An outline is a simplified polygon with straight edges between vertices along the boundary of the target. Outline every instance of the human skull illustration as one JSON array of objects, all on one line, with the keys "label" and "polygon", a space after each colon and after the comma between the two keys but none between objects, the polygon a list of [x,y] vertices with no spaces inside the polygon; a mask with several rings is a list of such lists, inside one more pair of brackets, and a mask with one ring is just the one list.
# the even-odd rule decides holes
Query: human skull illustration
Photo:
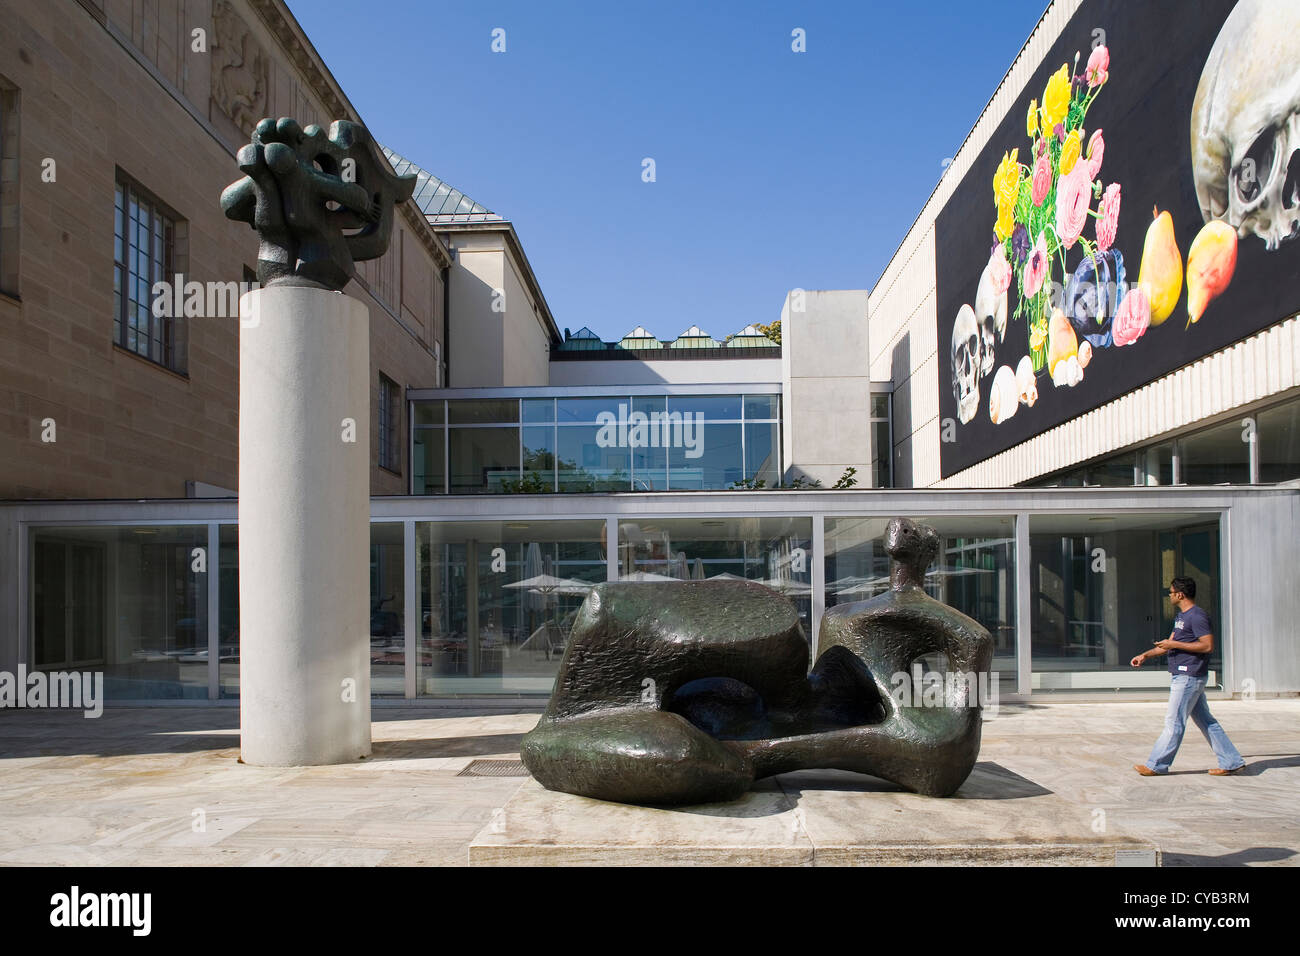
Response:
[{"label": "human skull illustration", "polygon": [[986,266],[981,276],[977,290],[974,309],[980,325],[981,336],[980,377],[986,377],[993,371],[997,344],[1004,339],[1007,317],[1007,303],[1008,297],[1005,291],[1000,294],[995,292],[990,268]]},{"label": "human skull illustration", "polygon": [[1239,236],[1258,235],[1270,251],[1300,235],[1300,4],[1241,0],[1226,20],[1208,56],[1196,93],[1191,114],[1191,151],[1195,186],[1204,221],[1222,219],[1237,229]]},{"label": "human skull illustration", "polygon": [[963,304],[956,317],[952,335],[951,360],[953,392],[958,404],[959,418],[963,424],[967,423],[975,416],[979,401],[978,385],[982,375],[983,349],[982,333],[974,311],[970,305]]}]

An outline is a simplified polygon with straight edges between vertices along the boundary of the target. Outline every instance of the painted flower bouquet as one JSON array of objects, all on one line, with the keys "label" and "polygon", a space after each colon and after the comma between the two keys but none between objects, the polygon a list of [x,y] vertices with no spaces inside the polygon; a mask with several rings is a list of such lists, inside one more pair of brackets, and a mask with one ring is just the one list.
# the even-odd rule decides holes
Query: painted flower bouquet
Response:
[{"label": "painted flower bouquet", "polygon": [[[990,268],[999,285],[1015,283],[1020,294],[1014,317],[1025,318],[1033,373],[1049,372],[1055,385],[1073,385],[1081,380],[1094,348],[1112,345],[1111,324],[1128,287],[1122,256],[1113,246],[1117,230],[1121,189],[1117,182],[1104,187],[1099,177],[1105,147],[1101,128],[1087,135],[1084,125],[1088,111],[1108,79],[1109,55],[1106,45],[1093,48],[1083,73],[1073,76],[1067,63],[1048,79],[1041,102],[1031,101],[1026,118],[1026,131],[1031,143],[1028,164],[1020,162],[1018,148],[1004,154],[992,181],[997,214]],[[1086,255],[1072,272],[1066,264],[1066,255],[1078,242]],[[1082,235],[1090,218],[1095,220],[1093,241]],[[1065,284],[1055,282],[1057,265]]]}]

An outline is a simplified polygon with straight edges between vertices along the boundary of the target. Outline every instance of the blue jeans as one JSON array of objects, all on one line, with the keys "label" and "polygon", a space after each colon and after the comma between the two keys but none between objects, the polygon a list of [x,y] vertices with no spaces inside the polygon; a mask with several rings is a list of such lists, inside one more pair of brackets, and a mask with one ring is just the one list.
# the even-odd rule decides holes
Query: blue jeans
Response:
[{"label": "blue jeans", "polygon": [[1146,762],[1147,767],[1159,773],[1167,773],[1181,744],[1189,715],[1208,740],[1216,756],[1219,768],[1227,770],[1236,769],[1244,765],[1244,760],[1229,739],[1219,723],[1210,713],[1204,691],[1206,679],[1176,674],[1171,680],[1171,690],[1164,730]]}]

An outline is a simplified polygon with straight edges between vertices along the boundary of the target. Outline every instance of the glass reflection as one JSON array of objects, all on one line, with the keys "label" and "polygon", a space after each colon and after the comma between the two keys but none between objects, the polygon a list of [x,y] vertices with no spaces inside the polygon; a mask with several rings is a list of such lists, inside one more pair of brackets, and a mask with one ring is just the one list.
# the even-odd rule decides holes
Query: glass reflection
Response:
[{"label": "glass reflection", "polygon": [[238,525],[226,524],[219,527],[219,695],[224,698],[239,696],[240,675],[238,533]]},{"label": "glass reflection", "polygon": [[[527,426],[522,429],[522,456],[523,471],[517,491],[524,493],[543,493],[555,490],[556,463],[555,448],[555,428],[551,425],[544,426]],[[507,490],[517,490],[510,488],[508,483]]]},{"label": "glass reflection", "polygon": [[413,494],[441,494],[445,492],[445,430],[441,428],[414,428],[413,433],[412,488]]},{"label": "glass reflection", "polygon": [[369,635],[370,647],[371,696],[405,696],[405,654],[404,529],[401,523],[371,523],[369,556],[370,596]]},{"label": "glass reflection", "polygon": [[32,654],[28,665],[34,670],[103,672],[105,698],[122,700],[208,697],[208,639],[207,576],[194,570],[195,551],[207,552],[207,525],[183,526],[95,527],[36,528],[31,535],[32,613]]},{"label": "glass reflection", "polygon": [[676,413],[695,415],[700,413],[707,420],[733,420],[737,421],[741,419],[742,395],[669,395],[667,403],[669,414]]},{"label": "glass reflection", "polygon": [[[1169,680],[1164,656],[1135,669],[1129,659],[1171,633],[1174,613],[1167,599],[1168,582],[1176,575],[1192,576],[1199,586],[1196,601],[1218,623],[1218,516],[1177,514],[1154,516],[1046,515],[1031,516],[1031,647],[1034,691],[1083,691],[1163,688]],[[1210,664],[1213,687],[1222,681],[1222,648],[1217,642]]]},{"label": "glass reflection", "polygon": [[1250,482],[1250,452],[1249,433],[1237,419],[1217,427],[1191,434],[1179,440],[1179,482],[1190,485],[1205,485],[1225,483],[1246,484]]},{"label": "glass reflection", "polygon": [[416,525],[420,614],[417,682],[419,695],[480,694],[549,694],[576,613],[592,584],[605,580],[604,520],[531,521],[423,522]]},{"label": "glass reflection", "polygon": [[414,403],[412,492],[416,494],[470,494],[690,490],[722,490],[743,482],[774,488],[781,478],[779,395],[608,395],[599,397],[447,400],[429,400]]},{"label": "glass reflection", "polygon": [[559,489],[566,492],[624,491],[629,488],[629,448],[610,444],[608,429],[596,425],[560,426],[557,431],[557,461]]},{"label": "glass reflection", "polygon": [[686,420],[668,450],[669,480],[671,490],[699,490],[727,488],[744,478],[741,424],[706,423],[702,425]]},{"label": "glass reflection", "polygon": [[[993,671],[999,675],[999,694],[1016,693],[1018,680],[1015,631],[1015,605],[1014,519],[1010,516],[976,517],[917,517],[916,522],[933,526],[941,536],[939,556],[926,575],[925,588],[928,595],[970,616],[988,629],[994,641]],[[889,518],[825,518],[825,607],[865,601],[889,589],[890,559],[884,544]]]},{"label": "glass reflection", "polygon": [[448,429],[448,436],[451,470],[450,477],[450,493],[458,494],[500,493],[506,489],[505,482],[519,480],[520,446],[520,431],[518,427],[500,428],[453,428]]},{"label": "glass reflection", "polygon": [[743,579],[759,582],[786,596],[795,606],[806,634],[811,636],[811,517],[746,517],[742,518],[666,519],[619,521],[619,580],[644,581],[668,580]]},{"label": "glass reflection", "polygon": [[1258,439],[1258,481],[1265,483],[1285,481],[1300,477],[1300,401],[1294,401],[1264,410],[1256,415]]}]

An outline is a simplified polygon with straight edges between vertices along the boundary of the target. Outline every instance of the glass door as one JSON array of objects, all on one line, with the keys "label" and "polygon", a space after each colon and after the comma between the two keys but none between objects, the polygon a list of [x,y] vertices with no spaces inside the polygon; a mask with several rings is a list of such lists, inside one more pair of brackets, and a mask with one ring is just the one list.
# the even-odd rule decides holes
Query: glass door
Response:
[{"label": "glass door", "polygon": [[1167,599],[1167,590],[1171,579],[1176,576],[1187,576],[1196,582],[1195,603],[1209,614],[1216,639],[1215,647],[1210,659],[1211,678],[1206,685],[1210,687],[1222,687],[1222,641],[1219,632],[1219,528],[1212,523],[1165,533],[1160,536],[1162,578],[1158,583],[1158,593],[1165,596],[1160,599],[1159,617],[1162,635],[1168,635],[1173,629],[1175,610]]},{"label": "glass door", "polygon": [[35,544],[33,666],[38,669],[102,664],[104,660],[105,576],[105,552],[102,544],[55,540],[38,540]]}]

